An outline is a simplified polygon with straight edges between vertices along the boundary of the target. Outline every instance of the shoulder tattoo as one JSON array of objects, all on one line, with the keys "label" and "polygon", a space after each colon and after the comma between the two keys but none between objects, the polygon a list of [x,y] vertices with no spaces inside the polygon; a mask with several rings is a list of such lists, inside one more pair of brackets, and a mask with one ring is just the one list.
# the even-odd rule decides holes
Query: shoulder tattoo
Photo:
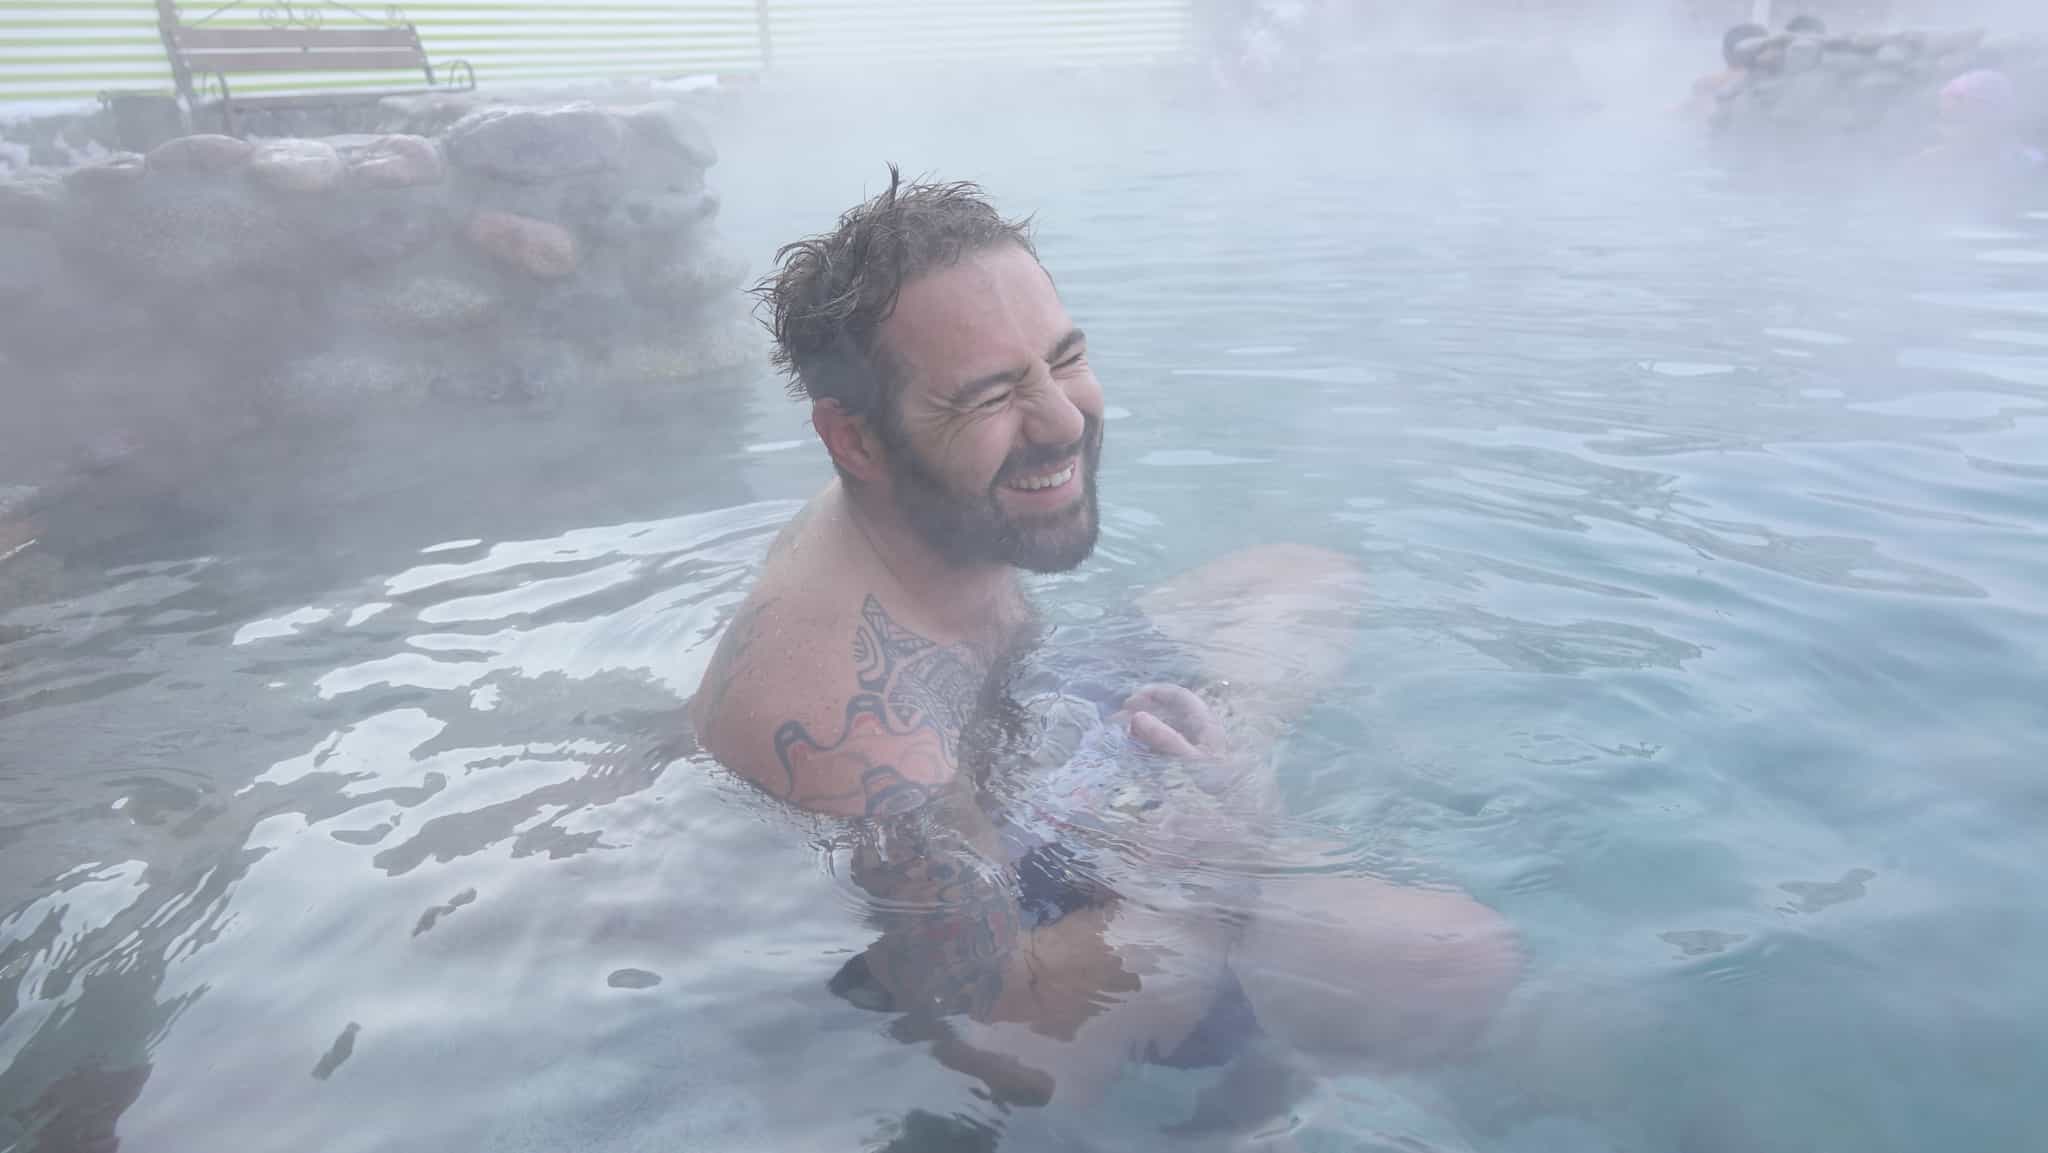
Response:
[{"label": "shoulder tattoo", "polygon": [[[799,804],[844,806],[853,801],[868,816],[890,816],[924,806],[936,786],[957,772],[957,745],[988,675],[989,663],[968,645],[942,645],[894,621],[872,594],[866,596],[852,643],[856,690],[848,697],[838,736],[823,741],[797,720],[784,721],[774,732],[774,751],[786,779],[785,798]],[[821,791],[808,781],[807,765],[821,757],[849,760],[860,769],[854,786]]]}]

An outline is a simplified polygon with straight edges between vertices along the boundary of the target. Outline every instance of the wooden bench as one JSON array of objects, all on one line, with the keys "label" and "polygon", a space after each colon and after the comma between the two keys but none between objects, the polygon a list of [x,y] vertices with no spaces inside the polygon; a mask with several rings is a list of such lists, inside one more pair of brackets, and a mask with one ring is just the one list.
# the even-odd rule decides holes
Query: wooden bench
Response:
[{"label": "wooden bench", "polygon": [[[216,89],[224,133],[236,136],[235,113],[237,107],[302,107],[420,92],[473,90],[475,73],[465,61],[450,62],[439,79],[414,26],[408,23],[377,27],[328,28],[317,26],[207,28],[172,23],[164,29],[177,80],[195,111],[198,105],[193,78],[202,78]],[[424,76],[425,88],[388,89],[364,93],[235,97],[230,90],[230,75],[357,72],[365,71],[414,71]]]}]

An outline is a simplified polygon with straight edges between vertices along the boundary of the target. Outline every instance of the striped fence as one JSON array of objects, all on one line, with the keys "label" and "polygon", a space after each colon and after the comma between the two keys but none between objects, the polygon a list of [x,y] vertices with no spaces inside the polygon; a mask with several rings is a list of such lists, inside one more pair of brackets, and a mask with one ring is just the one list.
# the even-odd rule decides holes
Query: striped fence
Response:
[{"label": "striped fence", "polygon": [[[482,88],[620,77],[653,78],[758,72],[772,65],[870,61],[1024,59],[1083,62],[1116,57],[1156,57],[1180,51],[1187,44],[1190,0],[400,0],[403,19],[415,24],[433,61],[466,60]],[[111,91],[170,92],[175,84],[158,29],[157,0],[0,0],[0,111],[84,105]],[[387,21],[385,2],[365,0],[347,9],[331,0],[241,0],[177,0],[178,19],[189,27],[262,27],[284,7],[321,10],[326,28]],[[392,75],[335,73],[237,76],[233,89],[244,94],[393,87]]]}]

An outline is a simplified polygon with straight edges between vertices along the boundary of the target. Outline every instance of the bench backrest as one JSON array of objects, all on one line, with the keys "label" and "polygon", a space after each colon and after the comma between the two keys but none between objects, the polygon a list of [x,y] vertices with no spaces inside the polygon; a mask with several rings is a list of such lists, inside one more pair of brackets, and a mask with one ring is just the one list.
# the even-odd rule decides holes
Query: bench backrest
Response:
[{"label": "bench backrest", "polygon": [[187,67],[195,73],[311,72],[379,70],[425,70],[429,64],[415,29],[408,26],[340,29],[270,28],[205,29],[180,27],[174,31],[174,42]]}]

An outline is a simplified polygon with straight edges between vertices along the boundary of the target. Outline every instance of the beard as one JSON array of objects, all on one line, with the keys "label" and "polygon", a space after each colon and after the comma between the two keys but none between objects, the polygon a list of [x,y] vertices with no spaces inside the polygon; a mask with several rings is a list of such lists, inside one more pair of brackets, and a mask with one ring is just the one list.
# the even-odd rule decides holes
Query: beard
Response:
[{"label": "beard", "polygon": [[[899,430],[892,427],[883,436],[887,448],[895,505],[911,529],[951,567],[962,568],[996,563],[1037,573],[1056,573],[1074,569],[1093,552],[1099,532],[1096,481],[1102,438],[1100,418],[1088,416],[1079,442],[1053,447],[1030,446],[1011,453],[984,492],[965,492],[954,489],[921,457]],[[1082,489],[1079,499],[1058,512],[1020,516],[1004,511],[998,493],[1010,479],[1076,457]]]}]

